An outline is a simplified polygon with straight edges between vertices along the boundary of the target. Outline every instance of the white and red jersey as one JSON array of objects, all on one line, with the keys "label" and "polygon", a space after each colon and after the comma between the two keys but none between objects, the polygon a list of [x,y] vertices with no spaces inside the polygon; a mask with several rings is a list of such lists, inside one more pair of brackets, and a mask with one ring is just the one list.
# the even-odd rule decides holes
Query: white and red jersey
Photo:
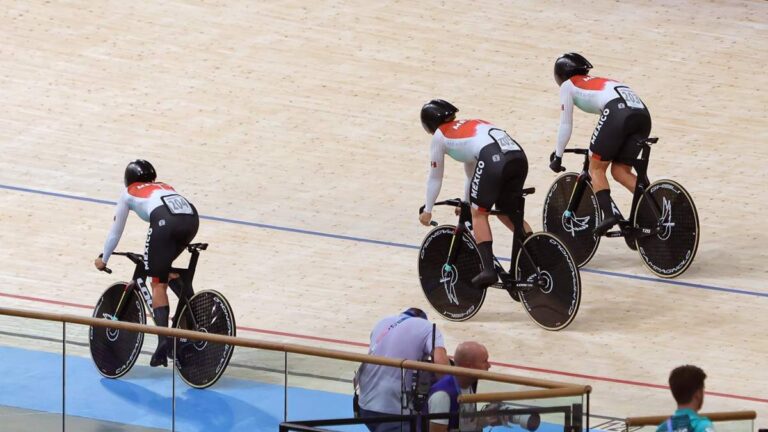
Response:
[{"label": "white and red jersey", "polygon": [[623,97],[632,108],[644,108],[643,103],[628,86],[612,79],[582,75],[576,75],[563,82],[560,87],[561,116],[556,151],[556,155],[561,157],[572,133],[573,119],[573,109],[574,105],[583,111],[595,114],[601,114],[606,104],[612,100]]},{"label": "white and red jersey", "polygon": [[444,160],[446,153],[457,161],[464,163],[466,178],[464,199],[469,201],[469,189],[476,162],[482,148],[495,141],[490,135],[491,130],[499,128],[483,120],[473,119],[471,120],[457,120],[442,124],[435,132],[432,139],[430,149],[430,165],[427,183],[427,191],[425,205],[425,212],[430,212],[440,192],[444,170]]},{"label": "white and red jersey", "polygon": [[163,197],[178,194],[171,186],[160,182],[138,182],[130,184],[123,192],[116,205],[114,220],[106,241],[104,246],[102,259],[106,264],[117,245],[123,232],[127,219],[130,210],[132,210],[143,220],[149,222],[152,211],[158,207],[164,205]]}]

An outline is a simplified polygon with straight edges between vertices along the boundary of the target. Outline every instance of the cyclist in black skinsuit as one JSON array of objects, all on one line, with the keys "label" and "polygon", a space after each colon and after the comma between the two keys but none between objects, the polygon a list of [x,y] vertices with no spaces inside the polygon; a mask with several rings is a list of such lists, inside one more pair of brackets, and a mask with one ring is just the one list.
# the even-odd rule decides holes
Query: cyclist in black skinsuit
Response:
[{"label": "cyclist in black skinsuit", "polygon": [[[152,304],[154,320],[157,326],[168,327],[169,309],[167,291],[170,270],[173,262],[190,243],[196,235],[199,224],[199,218],[195,207],[186,199],[165,183],[155,182],[156,174],[154,167],[146,160],[136,160],[127,165],[124,178],[126,188],[117,202],[114,220],[105,244],[102,255],[95,260],[96,269],[103,270],[121,238],[130,209],[150,224],[145,245],[144,261],[148,276],[152,276],[152,287],[153,295]],[[150,362],[151,366],[167,365],[168,342],[165,336],[158,335],[158,346]],[[183,289],[180,280],[171,280],[171,288],[180,296]],[[174,316],[178,316],[180,308],[178,307]]]}]

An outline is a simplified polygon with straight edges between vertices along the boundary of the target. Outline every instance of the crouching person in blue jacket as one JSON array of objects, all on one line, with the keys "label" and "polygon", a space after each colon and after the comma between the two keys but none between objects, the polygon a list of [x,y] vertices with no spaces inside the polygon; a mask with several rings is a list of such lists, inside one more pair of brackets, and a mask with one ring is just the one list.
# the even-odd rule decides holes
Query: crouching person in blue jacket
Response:
[{"label": "crouching person in blue jacket", "polygon": [[[473,416],[477,411],[476,405],[471,403],[458,404],[458,395],[475,394],[477,387],[477,379],[470,377],[449,375],[445,375],[432,386],[429,393],[428,406],[429,414],[444,413],[452,414],[449,419],[431,419],[429,432],[448,432],[459,431],[463,432],[480,431],[487,425],[495,425],[511,423],[516,423],[531,431],[536,430],[540,422],[538,414],[518,416],[503,417]],[[454,355],[454,362],[456,366],[487,371],[491,367],[488,360],[489,355],[485,346],[477,342],[470,341],[459,344]],[[486,408],[498,409],[502,406],[498,405]]]}]

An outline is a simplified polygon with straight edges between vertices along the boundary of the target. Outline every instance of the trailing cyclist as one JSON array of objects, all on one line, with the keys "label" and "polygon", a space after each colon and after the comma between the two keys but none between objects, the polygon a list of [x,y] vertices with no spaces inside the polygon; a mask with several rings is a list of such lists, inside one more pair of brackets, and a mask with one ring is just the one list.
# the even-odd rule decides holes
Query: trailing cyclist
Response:
[{"label": "trailing cyclist", "polygon": [[[124,176],[125,189],[118,200],[113,223],[104,246],[102,255],[93,262],[98,270],[103,270],[121,238],[130,209],[134,211],[139,217],[150,224],[147,235],[144,252],[144,264],[147,275],[152,277],[153,304],[148,305],[153,309],[154,320],[157,326],[168,327],[169,303],[166,290],[169,283],[169,275],[172,263],[190,243],[196,235],[199,224],[198,214],[195,208],[187,199],[180,195],[168,184],[157,182],[155,168],[147,160],[134,160],[127,165]],[[166,336],[158,335],[158,346],[150,361],[151,366],[167,365],[168,344]],[[178,296],[184,288],[178,281],[172,280],[171,287]],[[174,315],[178,316],[180,307]]]},{"label": "trailing cyclist", "polygon": [[[421,121],[425,131],[433,136],[430,147],[430,164],[424,213],[419,216],[421,224],[428,225],[432,218],[431,212],[441,188],[446,154],[464,165],[466,177],[464,200],[471,204],[473,230],[483,265],[483,271],[471,280],[476,287],[485,287],[496,282],[498,276],[494,267],[491,230],[488,220],[489,213],[494,205],[505,214],[498,217],[514,233],[514,226],[509,215],[523,211],[521,193],[527,175],[528,165],[526,156],[520,145],[503,130],[486,121],[477,119],[456,120],[457,107],[444,100],[432,99],[421,108]],[[525,232],[531,232],[530,226],[524,222]]]},{"label": "trailing cyclist", "polygon": [[651,119],[648,109],[639,97],[626,85],[612,79],[589,76],[589,70],[593,67],[587,59],[576,53],[565,53],[557,59],[554,66],[554,79],[560,87],[561,117],[556,148],[550,158],[550,168],[555,172],[561,172],[566,169],[561,166],[563,152],[570,139],[572,131],[574,105],[586,112],[596,114],[600,116],[590,142],[590,157],[589,171],[596,197],[603,214],[603,221],[593,230],[596,236],[602,235],[622,219],[621,213],[611,198],[606,172],[610,164],[612,177],[630,191],[634,193],[637,177],[632,171],[631,163],[638,155],[641,149],[637,142],[648,137],[651,130]]}]

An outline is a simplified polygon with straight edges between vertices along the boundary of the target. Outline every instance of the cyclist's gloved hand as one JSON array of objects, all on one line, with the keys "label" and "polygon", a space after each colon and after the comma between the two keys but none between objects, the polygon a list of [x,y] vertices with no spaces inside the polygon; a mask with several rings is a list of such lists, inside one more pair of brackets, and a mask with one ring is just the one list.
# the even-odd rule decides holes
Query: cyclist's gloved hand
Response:
[{"label": "cyclist's gloved hand", "polygon": [[100,254],[99,257],[96,258],[94,262],[95,267],[99,270],[104,270],[105,267],[106,269],[106,263],[102,260],[102,256]]},{"label": "cyclist's gloved hand", "polygon": [[549,166],[551,170],[557,173],[565,171],[565,168],[561,166],[562,161],[562,157],[558,157],[554,151],[550,156],[550,162],[551,162]]},{"label": "cyclist's gloved hand", "polygon": [[419,216],[420,223],[426,226],[429,226],[432,218],[432,216],[431,212],[422,212]]}]

